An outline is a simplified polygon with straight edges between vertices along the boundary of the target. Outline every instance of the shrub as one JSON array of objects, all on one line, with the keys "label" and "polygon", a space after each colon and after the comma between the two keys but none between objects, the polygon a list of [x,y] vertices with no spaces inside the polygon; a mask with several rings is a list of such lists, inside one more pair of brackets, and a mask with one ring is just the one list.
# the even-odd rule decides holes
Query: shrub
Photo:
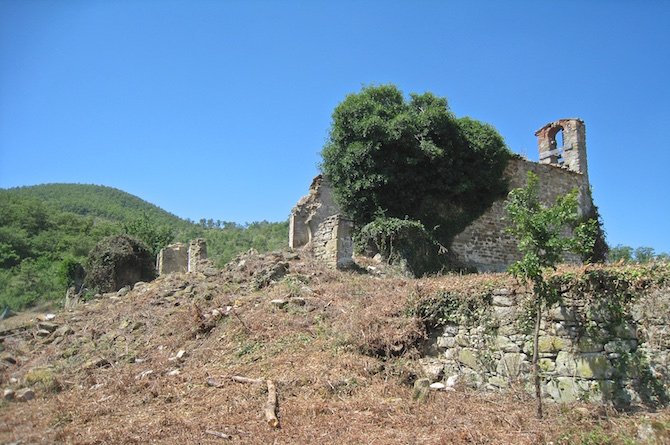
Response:
[{"label": "shrub", "polygon": [[131,285],[139,281],[149,281],[155,277],[155,265],[153,256],[147,248],[139,241],[125,235],[118,235],[103,239],[94,248],[89,255],[87,262],[87,274],[85,284],[87,288],[100,292],[110,292],[115,291],[127,285]]},{"label": "shrub", "polygon": [[448,265],[448,258],[445,250],[424,227],[421,222],[407,219],[389,218],[378,218],[372,222],[367,224],[361,229],[356,238],[356,245],[366,250],[368,254],[379,253],[388,263],[399,265],[404,272],[414,276],[421,276],[431,273],[439,272]]}]

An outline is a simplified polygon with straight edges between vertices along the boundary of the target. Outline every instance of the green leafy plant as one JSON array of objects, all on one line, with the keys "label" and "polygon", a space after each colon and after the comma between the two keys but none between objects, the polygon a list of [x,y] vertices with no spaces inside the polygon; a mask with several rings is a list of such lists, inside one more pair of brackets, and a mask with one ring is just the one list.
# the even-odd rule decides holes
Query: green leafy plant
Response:
[{"label": "green leafy plant", "polygon": [[411,94],[407,101],[400,90],[392,85],[366,86],[360,93],[347,96],[335,109],[329,139],[322,152],[322,170],[332,183],[335,199],[360,228],[380,217],[419,220],[441,244],[448,246],[452,238],[489,207],[492,202],[504,194],[506,187],[502,174],[511,155],[502,138],[491,126],[469,118],[458,119],[449,110],[446,99],[429,93]]},{"label": "green leafy plant", "polygon": [[534,295],[534,312],[535,318],[532,362],[537,403],[537,418],[543,417],[541,393],[540,372],[538,365],[538,343],[543,306],[554,302],[558,294],[557,290],[548,279],[548,272],[554,270],[566,252],[582,253],[592,251],[595,242],[592,223],[580,222],[576,190],[558,198],[553,206],[545,206],[540,203],[538,190],[539,182],[538,176],[528,171],[526,187],[511,190],[506,206],[506,210],[510,225],[507,231],[516,237],[522,258],[510,267],[509,272],[522,281],[532,284]]}]

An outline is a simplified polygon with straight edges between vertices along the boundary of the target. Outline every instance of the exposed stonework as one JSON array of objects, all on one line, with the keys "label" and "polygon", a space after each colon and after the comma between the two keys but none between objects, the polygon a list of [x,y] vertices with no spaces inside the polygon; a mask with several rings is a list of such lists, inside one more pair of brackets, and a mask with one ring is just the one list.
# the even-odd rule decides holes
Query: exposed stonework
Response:
[{"label": "exposed stonework", "polygon": [[[670,304],[670,290],[666,287],[643,295],[630,307],[624,307],[622,313],[607,300],[587,298],[583,295],[567,293],[561,303],[550,308],[542,323],[538,346],[543,396],[559,402],[588,401],[594,402],[609,401],[622,405],[652,403],[666,396],[670,382],[670,315],[667,309]],[[493,290],[492,302],[483,309],[479,318],[443,326],[432,340],[428,356],[422,360],[428,374],[446,377],[459,376],[459,380],[474,387],[491,389],[506,388],[515,384],[532,388],[531,362],[533,351],[532,334],[523,328],[520,322],[527,314],[522,303],[533,296],[508,289]]]},{"label": "exposed stonework", "polygon": [[[578,119],[561,119],[544,126],[535,133],[538,137],[539,163],[517,158],[510,160],[504,174],[508,181],[510,189],[524,186],[527,179],[527,172],[532,171],[540,178],[540,200],[547,204],[553,204],[557,198],[576,188],[579,192],[578,198],[580,214],[587,214],[593,206],[587,172],[585,129],[584,122]],[[505,220],[504,199],[493,203],[489,210],[473,222],[454,238],[450,250],[463,265],[482,271],[502,271],[521,257],[515,239],[505,231],[507,224]],[[294,248],[309,246],[322,223],[331,215],[341,214],[341,211],[333,199],[330,186],[324,178],[317,176],[311,185],[309,194],[301,199],[291,212],[289,231],[289,247]],[[556,137],[561,131],[563,136],[563,146],[557,147]],[[568,256],[564,259],[568,262],[580,262],[576,256]]]},{"label": "exposed stonework", "polygon": [[[570,170],[584,175],[588,175],[586,152],[585,126],[583,121],[579,119],[562,119],[547,124],[535,133],[538,138],[539,162],[545,164],[562,165]],[[557,138],[562,132],[562,144],[559,145]]]},{"label": "exposed stonework", "polygon": [[338,214],[329,217],[318,226],[317,230],[312,239],[312,245],[313,251],[316,257],[321,259],[327,264],[333,267],[340,268],[347,268],[353,264],[352,256],[353,254],[353,242],[351,234],[354,223]]},{"label": "exposed stonework", "polygon": [[161,249],[157,257],[157,266],[158,274],[162,275],[175,272],[180,273],[185,273],[188,269],[188,251],[187,246],[183,243],[177,243],[166,246],[165,248]]},{"label": "exposed stonework", "polygon": [[[516,239],[506,232],[507,223],[504,200],[498,200],[481,216],[455,237],[451,245],[451,250],[460,262],[481,271],[504,271],[511,264],[521,258],[517,245]],[[551,165],[540,164],[521,159],[511,159],[505,171],[505,175],[508,179],[510,189],[524,186],[527,178],[527,172],[531,171],[540,178],[539,191],[541,201],[545,203],[554,203],[559,196],[564,195],[575,188],[579,190],[578,202],[582,213],[587,213],[592,206],[587,176]],[[580,262],[579,258],[573,255],[569,255],[564,259],[568,262]]]},{"label": "exposed stonework", "polygon": [[201,239],[191,240],[188,246],[184,243],[175,243],[167,246],[159,252],[156,263],[157,265],[158,275],[162,275],[177,272],[175,273],[198,272],[198,264],[207,258],[207,250],[205,240]]},{"label": "exposed stonework", "polygon": [[200,266],[203,260],[207,259],[207,248],[206,243],[204,239],[195,239],[190,242],[188,252],[188,263],[187,268],[188,272],[200,272]]},{"label": "exposed stonework", "polygon": [[302,247],[310,243],[320,224],[324,222],[330,216],[341,213],[338,205],[334,202],[330,185],[320,174],[312,182],[308,195],[301,198],[291,212],[289,227],[289,247],[294,249]]}]

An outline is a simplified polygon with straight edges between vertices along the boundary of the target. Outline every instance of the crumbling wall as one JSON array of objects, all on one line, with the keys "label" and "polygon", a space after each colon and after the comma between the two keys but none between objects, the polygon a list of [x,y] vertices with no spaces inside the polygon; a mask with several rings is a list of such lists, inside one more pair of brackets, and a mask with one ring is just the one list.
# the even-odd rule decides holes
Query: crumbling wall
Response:
[{"label": "crumbling wall", "polygon": [[[517,158],[510,160],[504,172],[510,189],[526,186],[527,172],[532,171],[539,177],[540,199],[544,204],[553,204],[557,198],[576,188],[579,192],[578,199],[580,214],[588,214],[593,206],[587,172],[585,131],[584,122],[579,119],[561,119],[547,124],[535,133],[538,138],[539,163]],[[507,224],[504,198],[493,203],[489,209],[454,238],[450,250],[456,260],[465,266],[481,271],[504,271],[514,262],[521,258],[515,238],[506,233]],[[309,246],[323,222],[332,215],[341,214],[341,210],[334,201],[330,185],[322,176],[316,176],[310,188],[309,194],[301,199],[291,212],[289,231],[289,247],[294,248]],[[578,263],[581,259],[574,255],[566,255],[564,261]],[[557,142],[558,134],[562,134],[562,147]]]},{"label": "crumbling wall", "polygon": [[332,267],[337,268],[345,268],[353,265],[353,246],[352,233],[353,223],[349,220],[338,214],[326,218],[319,226],[312,239],[312,247],[315,257],[320,259]]},{"label": "crumbling wall", "polygon": [[205,240],[200,238],[191,241],[189,245],[188,254],[188,261],[187,268],[188,272],[196,272],[200,271],[200,266],[203,260],[207,259],[207,248]]},{"label": "crumbling wall", "polygon": [[[570,402],[578,400],[596,402],[609,401],[618,405],[645,404],[653,405],[668,402],[670,371],[670,288],[666,286],[641,296],[630,306],[626,298],[615,302],[597,295],[589,296],[571,292],[566,293],[561,302],[548,310],[542,322],[538,348],[543,397],[560,402]],[[442,326],[433,338],[429,357],[422,359],[425,369],[436,379],[457,379],[469,386],[493,390],[507,388],[513,385],[531,390],[532,386],[531,362],[533,353],[532,314],[527,311],[528,303],[532,297],[527,291],[503,288],[494,290],[488,304],[480,308],[479,316],[466,320],[462,319]]]},{"label": "crumbling wall", "polygon": [[175,272],[180,273],[184,273],[188,271],[188,247],[183,243],[176,243],[167,246],[160,250],[156,260],[157,265],[158,275],[162,275]]},{"label": "crumbling wall", "polygon": [[159,252],[156,263],[157,267],[158,275],[162,275],[170,273],[178,273],[195,272],[199,271],[198,265],[207,258],[207,251],[205,239],[195,239],[190,242],[188,246],[184,243],[175,243],[167,246]]},{"label": "crumbling wall", "polygon": [[289,247],[293,249],[302,247],[310,243],[320,225],[330,216],[341,213],[340,209],[334,201],[330,183],[320,175],[315,177],[310,187],[309,194],[301,198],[291,212],[289,224]]}]

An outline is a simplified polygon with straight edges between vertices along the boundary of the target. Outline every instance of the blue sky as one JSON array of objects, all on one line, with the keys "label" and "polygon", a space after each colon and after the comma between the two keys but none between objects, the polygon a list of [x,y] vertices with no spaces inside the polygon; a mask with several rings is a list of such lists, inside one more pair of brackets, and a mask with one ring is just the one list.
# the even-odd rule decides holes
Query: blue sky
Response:
[{"label": "blue sky", "polygon": [[346,95],[370,84],[393,83],[406,93],[429,91],[447,98],[453,113],[485,121],[496,127],[512,150],[537,160],[535,130],[560,117],[581,117],[586,123],[590,179],[610,243],[652,247],[670,253],[668,186],[670,99],[670,1],[381,1],[71,1],[0,0],[0,188],[55,182],[93,183],[116,187],[136,195],[182,217],[198,220],[203,217],[231,221],[284,220],[317,172],[321,149],[329,131],[331,111]]}]

